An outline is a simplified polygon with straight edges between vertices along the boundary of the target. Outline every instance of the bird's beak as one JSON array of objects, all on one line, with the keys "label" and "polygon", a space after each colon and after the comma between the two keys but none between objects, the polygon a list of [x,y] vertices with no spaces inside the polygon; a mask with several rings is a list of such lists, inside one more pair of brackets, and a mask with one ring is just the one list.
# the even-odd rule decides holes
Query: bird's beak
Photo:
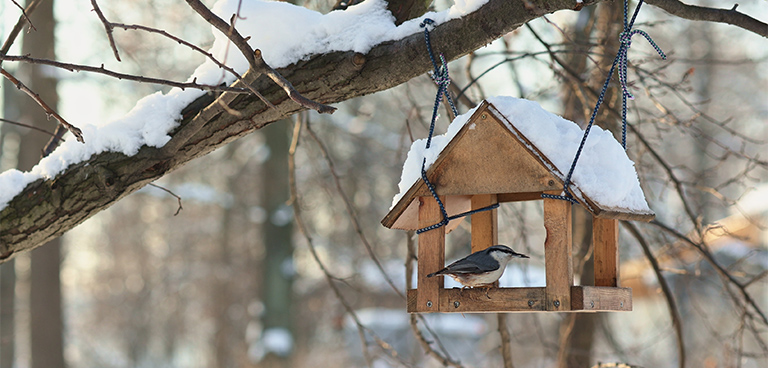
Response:
[{"label": "bird's beak", "polygon": [[519,258],[531,258],[528,256],[523,254],[517,253],[515,253],[515,256]]}]

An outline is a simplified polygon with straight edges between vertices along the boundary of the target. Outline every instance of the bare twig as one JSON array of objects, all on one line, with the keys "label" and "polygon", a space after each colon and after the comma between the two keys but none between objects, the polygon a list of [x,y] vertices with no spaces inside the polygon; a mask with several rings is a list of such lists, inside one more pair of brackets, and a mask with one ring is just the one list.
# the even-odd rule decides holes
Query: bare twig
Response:
[{"label": "bare twig", "polygon": [[98,7],[95,0],[91,0],[95,10],[104,25],[116,58],[120,62],[120,58],[112,35],[113,28],[121,28],[125,30],[140,30],[145,32],[158,34],[190,48],[195,51],[204,55],[218,66],[228,72],[235,76],[237,80],[243,82],[243,84],[249,91],[255,95],[271,108],[275,108],[274,104],[269,101],[249,83],[244,82],[241,75],[232,68],[216,59],[211,53],[204,50],[198,46],[173,35],[163,30],[158,29],[146,26],[133,24],[131,25],[111,22],[106,19]]},{"label": "bare twig", "polygon": [[647,0],[646,2],[662,9],[673,15],[690,20],[715,22],[731,24],[762,36],[768,38],[768,24],[762,22],[736,10],[738,4],[734,5],[731,9],[722,9],[689,5],[677,0]]},{"label": "bare twig", "polygon": [[671,288],[662,274],[661,268],[648,243],[634,224],[628,221],[622,221],[622,223],[633,236],[641,246],[646,257],[653,269],[666,300],[669,312],[677,338],[679,362],[679,367],[685,367],[685,363],[686,359],[682,320]]},{"label": "bare twig", "polygon": [[352,222],[354,229],[363,243],[370,257],[373,261],[386,281],[395,292],[403,299],[405,299],[403,292],[396,286],[391,278],[384,269],[374,251],[372,246],[364,234],[361,225],[358,220],[355,210],[342,188],[340,180],[336,171],[334,163],[330,156],[326,147],[311,128],[307,121],[306,128],[307,132],[319,147],[323,156],[327,163],[336,188],[345,205],[345,208]]},{"label": "bare twig", "polygon": [[170,190],[166,188],[153,183],[149,183],[150,186],[160,189],[166,192],[176,198],[178,202],[178,207],[175,213],[174,212],[174,216],[178,215],[183,208],[182,205],[182,201],[181,197],[177,195]]},{"label": "bare twig", "polygon": [[259,92],[248,83],[244,81],[241,75],[232,68],[217,60],[214,55],[191,43],[162,30],[140,25],[129,25],[117,23],[110,23],[110,25],[116,28],[122,28],[126,30],[140,30],[161,35],[188,47],[202,54],[212,61],[218,66],[236,77],[237,80],[243,82],[243,84],[249,91],[255,95],[271,108],[275,108],[276,107]]},{"label": "bare twig", "polygon": [[100,9],[96,1],[97,0],[91,0],[91,2],[93,9],[96,13],[103,25],[115,57],[117,61],[121,61],[117,47],[115,41],[113,37],[113,30],[114,26],[108,21]]},{"label": "bare twig", "polygon": [[10,0],[21,10],[23,18],[29,23],[30,27],[31,30],[35,30],[36,32],[36,29],[33,24],[27,13],[23,7],[15,0]]},{"label": "bare twig", "polygon": [[315,110],[321,113],[333,113],[337,108],[322,104],[306,98],[298,92],[290,82],[263,61],[260,50],[254,50],[248,45],[247,41],[232,25],[228,24],[221,18],[215,14],[209,9],[199,0],[187,0],[188,4],[209,23],[226,35],[241,52],[255,71],[266,75],[282,88],[291,99],[300,105],[306,108]]},{"label": "bare twig", "polygon": [[[0,49],[0,56],[4,56],[10,49],[15,40],[18,36],[26,22],[27,16],[35,10],[37,6],[42,0],[35,0],[26,7],[24,14],[21,15],[18,20],[14,27]],[[3,60],[0,58],[0,66]]]},{"label": "bare twig", "polygon": [[24,92],[28,95],[40,105],[48,116],[53,116],[58,122],[69,130],[76,137],[79,142],[84,143],[81,130],[70,124],[65,120],[55,111],[46,104],[39,95],[30,89],[4,69],[0,68],[0,73],[10,81],[20,90]]},{"label": "bare twig", "polygon": [[43,149],[42,153],[42,157],[46,157],[52,153],[58,145],[61,140],[63,136],[67,131],[67,130],[63,125],[59,124],[56,128],[52,136],[46,144]]},{"label": "bare twig", "polygon": [[[373,362],[367,349],[368,344],[366,338],[366,333],[374,339],[379,347],[391,357],[404,366],[409,366],[400,359],[396,351],[389,344],[384,341],[373,331],[363,325],[355,311],[347,301],[334,281],[337,277],[333,276],[328,270],[320,259],[315,248],[314,243],[305,224],[301,215],[301,210],[295,176],[295,154],[298,143],[298,139],[294,138],[289,149],[289,183],[291,196],[291,200],[294,212],[294,219],[300,231],[304,236],[311,254],[316,263],[323,273],[329,285],[339,301],[355,323],[362,343],[363,353],[369,367],[371,367]],[[298,114],[296,124],[300,126],[294,129],[294,134],[300,134],[301,116],[303,114]]]},{"label": "bare twig", "polygon": [[671,227],[657,220],[653,220],[651,223],[677,238],[692,246],[712,265],[719,275],[727,280],[738,288],[744,299],[754,310],[758,315],[764,324],[768,327],[768,318],[746,289],[747,288],[737,280],[715,260],[712,254],[707,250],[703,244],[698,243]]},{"label": "bare twig", "polygon": [[127,80],[139,82],[170,86],[179,88],[183,90],[187,88],[198,89],[208,91],[222,91],[240,93],[249,93],[250,91],[246,88],[240,88],[202,84],[198,84],[195,79],[191,82],[177,82],[164,79],[140,76],[116,72],[111,70],[107,69],[102,65],[98,67],[60,62],[47,59],[33,58],[29,56],[25,55],[18,56],[14,55],[0,55],[0,61],[5,60],[11,61],[26,62],[32,64],[48,65],[73,72],[78,71],[83,71],[101,74],[116,78],[122,80]]},{"label": "bare twig", "polygon": [[0,122],[6,123],[27,128],[41,132],[49,135],[54,136],[54,133],[52,133],[46,130],[37,127],[32,125],[30,125],[15,121],[2,118],[0,118]]}]

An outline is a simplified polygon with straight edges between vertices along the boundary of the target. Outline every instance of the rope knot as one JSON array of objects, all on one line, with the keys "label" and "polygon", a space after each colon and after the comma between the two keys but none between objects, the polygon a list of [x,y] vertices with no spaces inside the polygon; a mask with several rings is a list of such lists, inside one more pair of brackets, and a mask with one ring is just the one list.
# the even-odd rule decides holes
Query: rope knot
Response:
[{"label": "rope knot", "polygon": [[420,24],[420,28],[425,28],[425,26],[428,31],[430,27],[426,27],[429,25],[434,27],[435,21],[429,18],[425,18]]},{"label": "rope knot", "polygon": [[621,33],[619,37],[621,45],[618,54],[618,64],[619,78],[622,89],[623,97],[631,100],[635,99],[629,90],[627,81],[628,63],[628,51],[631,45],[631,38],[636,34],[640,34],[647,40],[660,56],[662,59],[666,60],[666,55],[647,33],[641,30],[637,30],[625,29],[625,31]]}]

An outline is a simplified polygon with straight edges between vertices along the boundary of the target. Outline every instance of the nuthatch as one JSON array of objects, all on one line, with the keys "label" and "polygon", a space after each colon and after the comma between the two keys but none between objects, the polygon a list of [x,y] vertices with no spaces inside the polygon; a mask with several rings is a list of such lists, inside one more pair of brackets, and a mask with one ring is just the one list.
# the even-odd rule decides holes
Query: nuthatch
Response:
[{"label": "nuthatch", "polygon": [[441,270],[426,276],[431,277],[441,275],[448,275],[465,287],[489,287],[499,279],[503,273],[509,260],[513,258],[529,258],[528,256],[516,252],[504,245],[495,245],[486,249],[475,252],[466,257],[456,261]]}]

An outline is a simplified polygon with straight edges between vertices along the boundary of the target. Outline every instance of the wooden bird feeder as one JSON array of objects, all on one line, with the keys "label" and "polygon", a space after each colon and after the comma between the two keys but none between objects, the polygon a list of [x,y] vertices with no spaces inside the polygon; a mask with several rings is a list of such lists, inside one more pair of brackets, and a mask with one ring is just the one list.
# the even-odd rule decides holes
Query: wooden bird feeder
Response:
[{"label": "wooden bird feeder", "polygon": [[[418,234],[418,270],[417,289],[407,290],[407,309],[408,313],[443,312],[471,313],[476,312],[595,311],[632,311],[632,291],[619,285],[618,220],[633,220],[650,221],[655,216],[651,210],[634,210],[601,204],[579,188],[578,183],[571,183],[569,188],[575,199],[593,215],[593,233],[595,286],[575,286],[573,276],[571,202],[557,199],[542,199],[542,193],[561,194],[565,176],[532,142],[515,127],[514,116],[505,116],[491,103],[484,101],[445,147],[427,171],[427,175],[444,204],[449,216],[499,203],[519,201],[543,201],[543,213],[546,238],[544,247],[546,276],[546,287],[493,288],[487,289],[444,289],[442,277],[426,278],[428,274],[445,267],[445,237],[462,219],[451,220],[448,225]],[[417,180],[394,205],[381,223],[389,229],[417,230],[439,222],[443,219],[439,207],[423,180]],[[473,252],[498,244],[497,209],[471,214],[471,246]]]}]

